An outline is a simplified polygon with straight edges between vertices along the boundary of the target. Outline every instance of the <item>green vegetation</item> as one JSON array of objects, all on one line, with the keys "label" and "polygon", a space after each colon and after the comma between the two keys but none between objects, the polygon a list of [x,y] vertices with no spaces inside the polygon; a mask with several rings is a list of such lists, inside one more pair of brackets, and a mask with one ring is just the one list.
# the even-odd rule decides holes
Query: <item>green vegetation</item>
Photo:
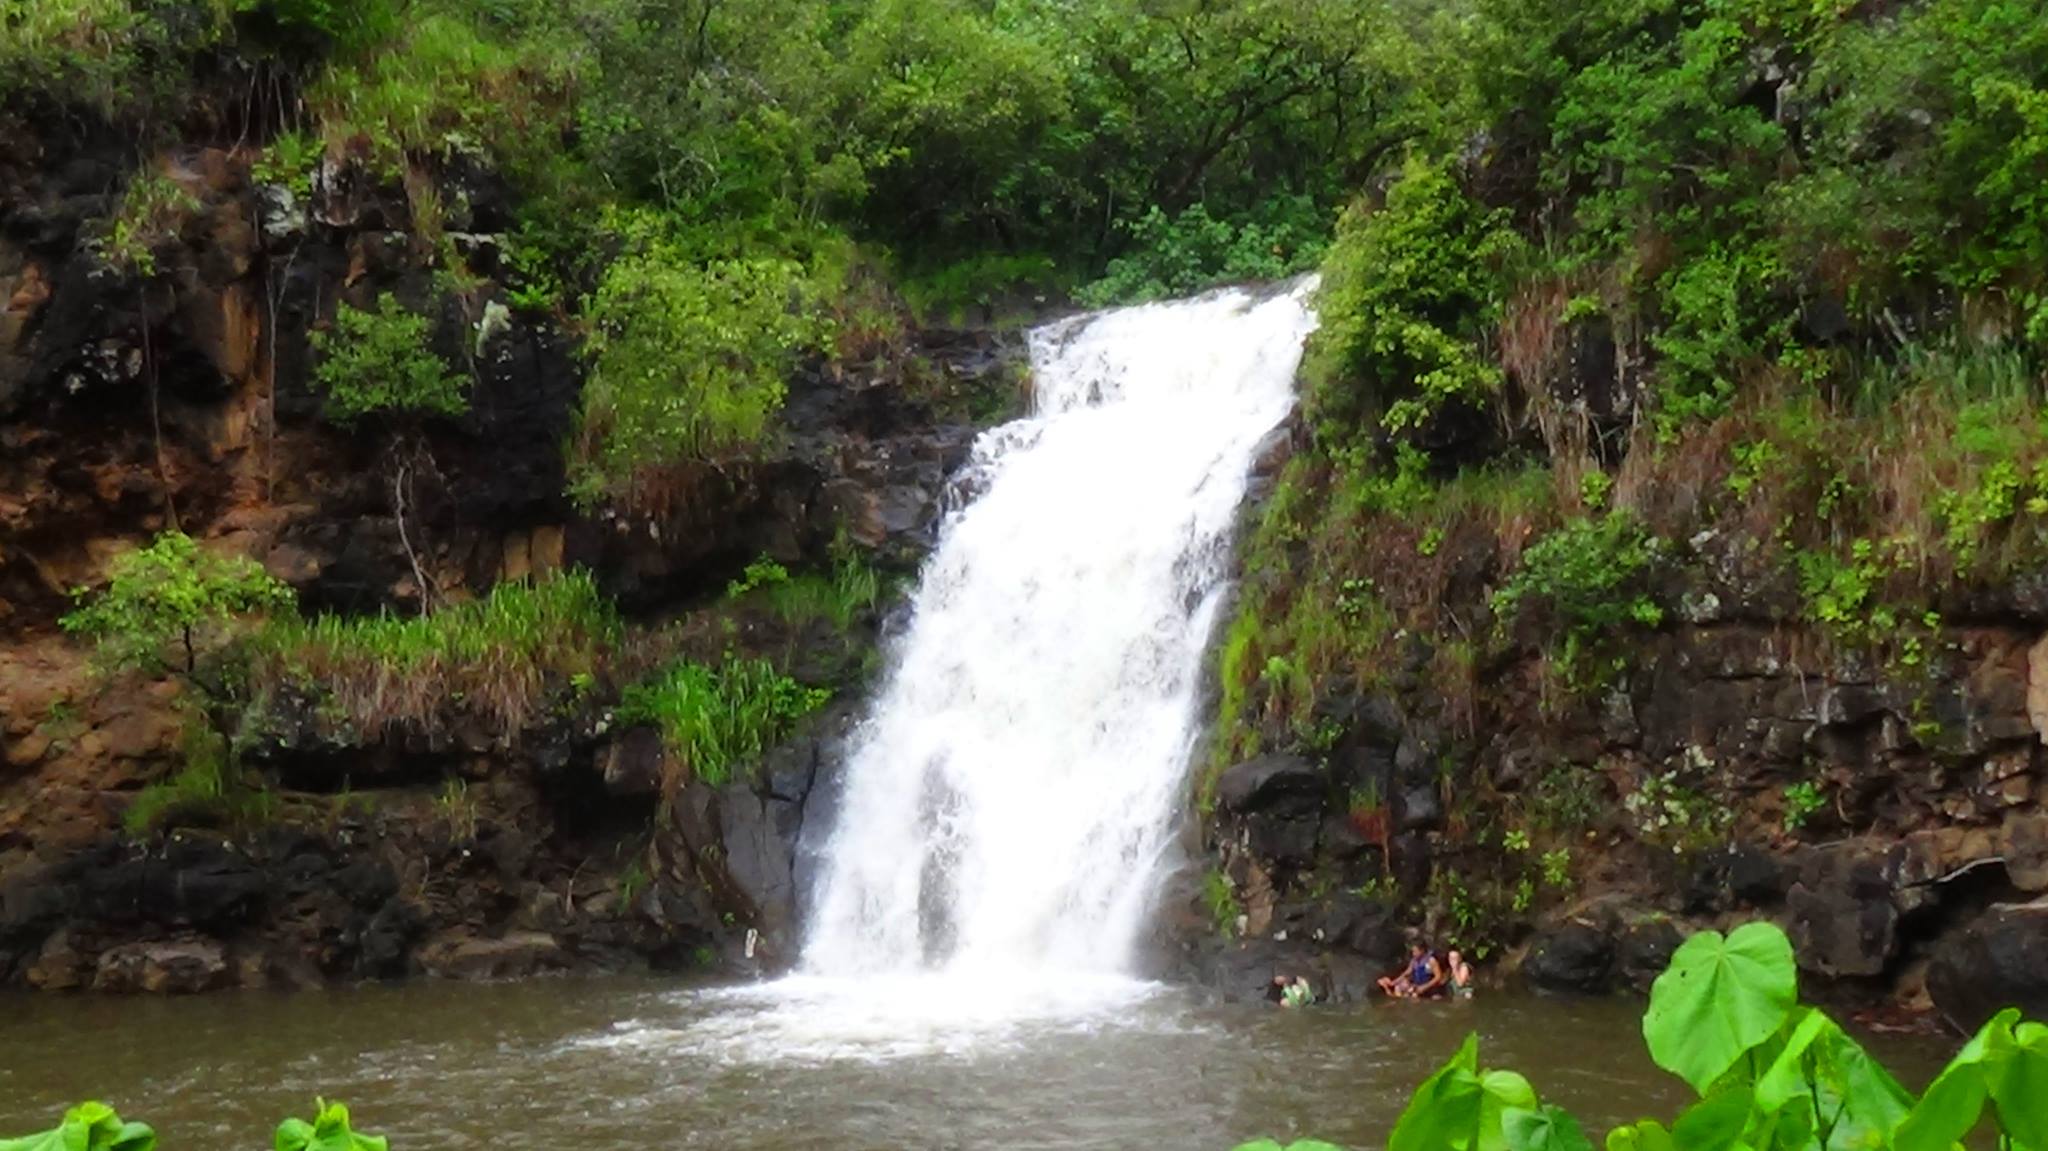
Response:
[{"label": "green vegetation", "polygon": [[330,1103],[323,1099],[317,1101],[315,1118],[310,1122],[296,1118],[286,1118],[275,1132],[273,1143],[276,1151],[387,1151],[388,1143],[384,1137],[360,1135],[352,1131],[348,1109],[340,1102]]},{"label": "green vegetation", "polygon": [[104,224],[102,233],[88,241],[91,248],[107,266],[124,275],[148,279],[156,274],[156,251],[174,237],[181,226],[200,208],[199,202],[172,178],[156,172],[141,172],[131,179],[112,215]]},{"label": "green vegetation", "polygon": [[[68,1111],[58,1127],[35,1135],[12,1139],[0,1138],[0,1151],[155,1151],[158,1137],[150,1127],[141,1123],[124,1123],[112,1109],[98,1102],[86,1102]],[[388,1143],[384,1137],[357,1134],[351,1129],[349,1112],[343,1104],[317,1100],[315,1120],[286,1118],[275,1131],[272,1141],[276,1151],[387,1151]]]},{"label": "green vegetation", "polygon": [[571,486],[580,501],[636,504],[648,501],[664,469],[731,456],[761,442],[782,402],[787,371],[798,352],[817,349],[826,333],[810,299],[816,291],[797,262],[773,258],[723,259],[696,266],[685,248],[664,240],[648,240],[646,250],[611,263],[585,309],[592,328],[585,350],[591,364],[580,418],[571,445]]},{"label": "green vegetation", "polygon": [[1222,871],[1213,869],[1204,876],[1202,897],[1216,931],[1226,938],[1235,937],[1238,932],[1238,922],[1243,913],[1243,907],[1233,883]]},{"label": "green vegetation", "polygon": [[1826,801],[1816,783],[1809,780],[1786,785],[1782,796],[1784,812],[1782,822],[1786,831],[1795,832],[1803,828],[1812,816],[1826,807]]},{"label": "green vegetation", "polygon": [[576,677],[600,673],[620,641],[622,626],[614,609],[587,572],[574,571],[531,582],[502,582],[482,599],[450,604],[428,616],[295,617],[273,621],[260,637],[259,671],[267,682],[312,693],[363,734],[373,735],[396,723],[430,724],[455,707],[494,721],[508,732],[524,726],[555,693],[572,691]]},{"label": "green vegetation", "polygon": [[1602,650],[1611,651],[1620,630],[1632,625],[1655,628],[1664,617],[1649,588],[1663,547],[1625,512],[1611,511],[1599,518],[1576,518],[1548,534],[1523,553],[1521,565],[1492,596],[1493,610],[1510,624],[1526,613],[1541,612],[1567,674],[1578,672]]},{"label": "green vegetation", "polygon": [[779,621],[800,628],[822,621],[843,632],[876,609],[882,598],[883,577],[848,547],[838,547],[839,555],[828,572],[805,571],[793,575],[782,565],[764,556],[748,564],[741,577],[727,585],[727,600],[761,602]]},{"label": "green vegetation", "polygon": [[716,667],[688,660],[677,662],[648,682],[626,688],[616,715],[622,722],[651,724],[659,728],[669,753],[694,777],[716,787],[731,779],[735,770],[753,766],[766,751],[787,736],[798,721],[830,699],[830,691],[800,684],[765,661],[728,657]]},{"label": "green vegetation", "polygon": [[359,310],[344,303],[337,309],[332,330],[314,332],[310,340],[321,356],[313,377],[327,398],[327,411],[337,420],[347,424],[372,415],[402,419],[458,415],[468,410],[468,379],[449,371],[446,365],[431,349],[432,326],[427,318],[410,312],[387,292],[379,297],[375,311]]},{"label": "green vegetation", "polygon": [[126,672],[180,681],[188,719],[182,737],[183,767],[169,778],[152,784],[139,793],[124,817],[131,833],[152,831],[169,817],[216,812],[242,799],[240,758],[253,733],[252,641],[258,621],[270,611],[288,611],[294,599],[290,589],[249,559],[208,550],[180,532],[166,532],[147,547],[123,555],[113,562],[108,587],[98,592],[83,588],[73,591],[80,608],[62,618],[64,630],[93,641],[96,666],[109,675]]},{"label": "green vegetation", "polygon": [[48,1131],[20,1138],[0,1139],[0,1151],[154,1151],[157,1142],[155,1132],[145,1124],[122,1121],[112,1109],[99,1102],[87,1102],[67,1111],[59,1125]]},{"label": "green vegetation", "polygon": [[1500,387],[1501,371],[1482,356],[1476,338],[1493,319],[1499,290],[1496,267],[1516,243],[1502,216],[1468,197],[1446,161],[1432,161],[1413,155],[1379,208],[1355,206],[1339,221],[1336,240],[1322,266],[1323,282],[1317,304],[1323,323],[1311,340],[1304,369],[1318,436],[1337,446],[1382,426],[1389,432],[1421,432],[1449,408],[1481,408]]},{"label": "green vegetation", "polygon": [[[1689,1084],[1700,1099],[1668,1124],[1650,1118],[1609,1131],[1604,1140],[1607,1151],[1687,1151],[1711,1148],[1746,1148],[1758,1151],[1868,1147],[1912,1151],[1951,1151],[1983,1126],[1994,1129],[2000,1148],[2048,1146],[2048,1099],[2037,1087],[2048,1071],[2048,1025],[2020,1021],[2018,1010],[2007,1009],[1985,1025],[1917,1099],[1822,1010],[1800,1004],[1792,945],[1777,926],[1757,921],[1723,934],[1706,930],[1686,939],[1654,986],[1642,1029],[1651,1060]],[[1593,1145],[1574,1116],[1540,1101],[1530,1081],[1515,1071],[1480,1068],[1475,1033],[1443,1067],[1417,1088],[1388,1141],[1388,1151],[1591,1151]],[[1257,1142],[1236,1149],[1272,1147]]]}]

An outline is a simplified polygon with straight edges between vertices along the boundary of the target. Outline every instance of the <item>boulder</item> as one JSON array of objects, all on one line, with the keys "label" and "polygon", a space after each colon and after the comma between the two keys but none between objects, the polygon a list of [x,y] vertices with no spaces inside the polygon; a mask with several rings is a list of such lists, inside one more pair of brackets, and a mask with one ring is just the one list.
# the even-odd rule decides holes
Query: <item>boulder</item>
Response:
[{"label": "boulder", "polygon": [[434,938],[421,948],[418,957],[421,965],[432,975],[460,980],[486,980],[522,977],[567,967],[568,957],[552,935],[539,932],[511,932],[499,938],[482,938],[453,934]]},{"label": "boulder", "polygon": [[2009,879],[2015,888],[2031,893],[2048,890],[2048,814],[2031,813],[2008,818],[2000,833],[1999,847]]},{"label": "boulder", "polygon": [[1597,926],[1580,920],[1570,920],[1539,932],[1531,944],[1520,967],[1523,980],[1537,991],[1597,994],[1611,990],[1616,967],[1616,947],[1614,938]]},{"label": "boulder", "polygon": [[111,948],[98,958],[92,985],[95,991],[161,994],[191,994],[225,987],[233,981],[224,951],[218,943],[203,938],[172,941],[132,943]]},{"label": "boulder", "polygon": [[1993,906],[1957,932],[1948,935],[1938,944],[1928,974],[1928,990],[1937,1008],[1952,1026],[1965,1033],[1973,1032],[1998,1011],[2008,1006],[2019,1007],[2026,1018],[2048,1018],[2048,899],[2025,904]]},{"label": "boulder", "polygon": [[1788,928],[1801,968],[1828,976],[1872,976],[1883,972],[1897,951],[1899,912],[1893,899],[1894,879],[1891,862],[1878,846],[1849,840],[1810,852],[1803,861],[1800,876],[1787,893]]},{"label": "boulder", "polygon": [[1218,777],[1215,794],[1219,808],[1234,815],[1270,814],[1292,818],[1318,813],[1326,800],[1328,788],[1322,772],[1302,757],[1286,754],[1272,754],[1253,759],[1227,769]]},{"label": "boulder", "polygon": [[1645,918],[1629,924],[1621,933],[1616,942],[1617,964],[1622,981],[1637,991],[1647,991],[1668,966],[1672,956],[1682,943],[1684,936],[1670,920],[1662,918]]}]

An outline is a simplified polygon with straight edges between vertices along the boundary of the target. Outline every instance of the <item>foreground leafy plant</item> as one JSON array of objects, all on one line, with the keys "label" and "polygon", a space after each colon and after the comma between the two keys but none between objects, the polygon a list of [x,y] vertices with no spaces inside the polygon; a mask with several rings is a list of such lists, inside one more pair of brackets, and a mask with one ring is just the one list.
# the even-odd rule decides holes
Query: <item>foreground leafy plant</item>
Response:
[{"label": "foreground leafy plant", "polygon": [[273,1143],[275,1151],[387,1151],[388,1141],[385,1137],[358,1135],[351,1130],[348,1108],[340,1103],[330,1103],[323,1099],[316,1101],[316,1117],[311,1123],[298,1118],[288,1118],[277,1128]]},{"label": "foreground leafy plant", "polygon": [[[2023,1021],[2011,1008],[1989,1021],[1917,1100],[1827,1014],[1798,1003],[1794,951],[1781,928],[1758,921],[1723,934],[1707,930],[1689,938],[1654,985],[1642,1029],[1653,1061],[1692,1085],[1701,1098],[1668,1126],[1653,1118],[1618,1127],[1605,1136],[1606,1151],[1953,1151],[1989,1116],[2002,1151],[2048,1148],[2048,1025]],[[1389,1139],[1387,1151],[1591,1151],[1592,1144],[1569,1113],[1539,1102],[1528,1081],[1515,1072],[1479,1068],[1476,1034],[1447,1063],[1416,1090]],[[1242,1144],[1236,1151],[1271,1151],[1275,1143]]]},{"label": "foreground leafy plant", "polygon": [[89,1101],[67,1111],[61,1123],[51,1130],[16,1139],[0,1139],[0,1151],[154,1151],[157,1141],[154,1131],[146,1124],[123,1122],[113,1109],[101,1103]]}]

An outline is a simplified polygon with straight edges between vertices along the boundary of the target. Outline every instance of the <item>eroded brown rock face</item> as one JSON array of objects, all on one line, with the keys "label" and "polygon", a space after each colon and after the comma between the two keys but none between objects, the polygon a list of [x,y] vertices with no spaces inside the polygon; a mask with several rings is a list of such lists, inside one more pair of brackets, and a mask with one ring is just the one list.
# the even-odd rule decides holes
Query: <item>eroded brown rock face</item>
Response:
[{"label": "eroded brown rock face", "polygon": [[[617,731],[598,707],[557,707],[527,730],[505,731],[463,714],[420,728],[338,737],[286,701],[252,761],[276,790],[267,828],[194,829],[135,840],[121,826],[136,792],[176,769],[184,717],[173,685],[97,679],[85,649],[57,629],[75,588],[103,580],[110,558],[174,526],[212,547],[253,557],[295,588],[305,611],[417,611],[425,583],[449,599],[478,595],[495,583],[585,566],[637,621],[668,620],[713,596],[755,556],[823,565],[836,539],[864,546],[883,567],[907,571],[927,547],[946,478],[976,431],[890,362],[855,371],[806,366],[792,381],[782,436],[760,458],[701,477],[690,499],[629,516],[582,513],[566,499],[562,457],[582,377],[572,338],[549,317],[506,310],[495,255],[513,211],[502,185],[462,170],[428,173],[465,212],[455,241],[477,282],[453,294],[435,283],[429,246],[415,241],[403,191],[331,162],[306,203],[249,179],[250,154],[223,143],[150,155],[143,163],[191,196],[192,207],[156,247],[148,279],[110,272],[91,245],[136,164],[132,146],[49,125],[0,155],[0,980],[55,990],[194,991],[235,984],[297,985],[422,973],[492,978],[569,966],[696,963],[742,952],[753,928],[763,963],[792,954],[794,844],[819,767],[815,735],[755,782],[689,792],[648,730]],[[402,460],[374,429],[351,432],[322,419],[309,333],[330,323],[339,302],[365,308],[386,291],[435,319],[435,351],[473,376],[469,413],[425,426]],[[926,362],[955,381],[1010,380],[1021,346],[969,332],[924,336]],[[688,840],[654,830],[662,810],[707,812]],[[840,675],[844,636],[813,661]],[[804,660],[809,638],[786,642]]]}]

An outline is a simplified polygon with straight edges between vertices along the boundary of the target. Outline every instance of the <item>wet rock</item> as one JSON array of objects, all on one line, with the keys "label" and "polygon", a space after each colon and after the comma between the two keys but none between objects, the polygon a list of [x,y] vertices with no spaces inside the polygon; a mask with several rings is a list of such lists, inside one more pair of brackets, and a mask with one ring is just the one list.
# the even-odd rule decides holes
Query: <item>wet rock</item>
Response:
[{"label": "wet rock", "polygon": [[1305,759],[1289,754],[1272,754],[1241,763],[1225,770],[1217,780],[1215,797],[1221,810],[1237,814],[1271,813],[1292,816],[1306,815],[1320,810],[1327,790],[1322,773]]},{"label": "wet rock", "polygon": [[1616,960],[1616,942],[1607,932],[1592,924],[1575,919],[1539,932],[1531,943],[1520,967],[1522,978],[1531,988],[1541,991],[1598,994],[1612,989]]},{"label": "wet rock", "polygon": [[436,937],[421,947],[418,956],[421,968],[438,977],[465,980],[487,980],[523,977],[567,967],[569,958],[553,936],[538,932],[512,932],[498,938],[478,938],[459,935]]},{"label": "wet rock", "polygon": [[1965,1033],[1973,1032],[1999,1010],[2016,1005],[2028,1019],[2048,1016],[2048,902],[2038,901],[2027,904],[1994,906],[1939,944],[1928,973],[1928,990],[1937,1008],[1952,1026]]},{"label": "wet rock", "polygon": [[2002,829],[1999,845],[2009,879],[2016,888],[2029,893],[2048,890],[2048,814],[2031,813],[2009,817]]},{"label": "wet rock", "polygon": [[191,994],[228,986],[233,981],[223,948],[211,940],[188,939],[176,941],[132,943],[111,948],[98,958],[92,986],[95,991],[160,994]]},{"label": "wet rock", "polygon": [[653,795],[659,792],[666,758],[660,733],[656,728],[643,726],[629,729],[605,747],[600,757],[602,775],[606,791],[613,795]]},{"label": "wet rock", "polygon": [[1684,936],[1670,920],[1662,918],[1647,918],[1628,924],[1616,941],[1617,964],[1622,981],[1637,991],[1646,991],[1669,965],[1672,956],[1683,941]]},{"label": "wet rock", "polygon": [[1788,929],[1802,968],[1828,976],[1868,976],[1882,973],[1897,950],[1899,911],[1893,899],[1894,879],[1886,854],[1874,844],[1851,841],[1811,851],[1803,862],[1800,877],[1787,893]]},{"label": "wet rock", "polygon": [[1404,789],[1399,795],[1399,808],[1398,831],[1407,832],[1435,830],[1441,826],[1443,815],[1437,789],[1433,786],[1421,786]]}]

